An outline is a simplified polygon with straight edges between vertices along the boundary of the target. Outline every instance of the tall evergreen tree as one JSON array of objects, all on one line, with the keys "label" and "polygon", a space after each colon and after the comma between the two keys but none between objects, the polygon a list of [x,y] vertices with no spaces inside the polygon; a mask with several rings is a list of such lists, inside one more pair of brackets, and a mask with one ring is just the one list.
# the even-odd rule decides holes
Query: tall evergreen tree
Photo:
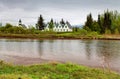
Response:
[{"label": "tall evergreen tree", "polygon": [[52,18],[49,24],[49,28],[52,29],[53,29],[54,25],[54,22]]},{"label": "tall evergreen tree", "polygon": [[99,25],[100,27],[101,25],[101,17],[102,16],[98,15],[98,21],[97,21]]},{"label": "tall evergreen tree", "polygon": [[41,14],[40,17],[38,19],[37,26],[39,30],[44,30],[45,26],[44,24],[44,20]]},{"label": "tall evergreen tree", "polygon": [[97,22],[100,29],[100,33],[105,33],[103,31],[103,27],[101,19],[101,15],[99,13]]},{"label": "tall evergreen tree", "polygon": [[110,13],[108,11],[104,13],[104,18],[103,27],[104,27],[103,31],[105,32],[107,30],[111,30],[112,21],[110,15]]},{"label": "tall evergreen tree", "polygon": [[93,28],[92,29],[93,21],[92,14],[90,13],[87,17],[87,21],[85,23],[84,29],[88,30],[88,29],[92,30]]}]

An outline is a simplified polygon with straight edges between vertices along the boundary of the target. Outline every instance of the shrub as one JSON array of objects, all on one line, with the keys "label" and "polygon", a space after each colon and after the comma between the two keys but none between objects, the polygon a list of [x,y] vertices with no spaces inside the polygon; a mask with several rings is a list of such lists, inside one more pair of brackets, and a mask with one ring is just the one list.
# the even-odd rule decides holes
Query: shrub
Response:
[{"label": "shrub", "polygon": [[111,30],[107,30],[109,29],[105,30],[105,34],[111,34]]}]

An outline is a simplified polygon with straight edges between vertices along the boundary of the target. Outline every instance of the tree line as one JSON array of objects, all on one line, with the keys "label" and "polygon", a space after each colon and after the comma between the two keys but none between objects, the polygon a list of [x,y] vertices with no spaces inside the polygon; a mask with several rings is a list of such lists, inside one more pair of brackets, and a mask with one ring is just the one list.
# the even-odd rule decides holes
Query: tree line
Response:
[{"label": "tree line", "polygon": [[[89,32],[96,32],[100,34],[119,34],[120,32],[120,13],[117,11],[110,11],[108,10],[106,11],[102,14],[98,14],[98,19],[96,20],[94,20],[91,13],[87,15],[86,19],[86,23],[85,21],[83,28],[84,29]],[[38,17],[37,28],[40,30],[44,30],[45,26],[43,17],[42,16],[41,14],[39,18]],[[53,28],[53,25],[54,23],[52,18],[51,21],[49,23],[50,28]],[[78,32],[80,28],[74,27],[73,26],[73,30],[77,32],[77,30]],[[62,18],[61,23],[65,24],[63,23],[65,23],[63,19]]]},{"label": "tree line", "polygon": [[103,14],[99,14],[98,16],[98,19],[97,20],[93,20],[91,12],[89,15],[87,15],[86,21],[83,27],[83,29],[87,30],[88,31],[93,31],[97,32],[101,34],[119,34],[120,32],[120,13],[119,13],[116,11],[108,11],[110,10],[105,11]]},{"label": "tree line", "polygon": [[[44,19],[42,15],[39,16],[41,17],[39,17],[36,25],[36,29],[40,30],[44,30],[48,23],[49,27],[49,29],[53,29],[54,25],[56,22],[53,21],[53,18],[51,18],[50,22],[49,22],[46,24],[45,25]],[[64,25],[65,25],[65,22],[63,19],[61,19],[60,23]],[[69,23],[67,20],[66,22]]]},{"label": "tree line", "polygon": [[[86,23],[85,21],[83,28],[73,27],[73,32],[78,32],[82,33],[81,32],[85,34],[91,32],[97,32],[99,34],[119,34],[120,32],[120,13],[116,11],[110,11],[108,10],[106,11],[102,14],[98,14],[98,19],[96,20],[94,20],[91,13],[87,15],[86,19]],[[24,28],[25,27],[14,26],[10,24],[7,23],[4,27],[0,27],[0,33],[9,33],[22,34],[33,33],[37,34],[41,32],[43,30],[44,30],[47,25],[48,24],[49,24],[49,28],[52,29],[54,27],[54,23],[55,23],[53,19],[52,19],[46,24],[44,21],[44,19],[42,15],[41,14],[38,18],[38,21],[36,23],[36,27]],[[60,23],[65,24],[65,22],[62,18],[60,22]]]}]

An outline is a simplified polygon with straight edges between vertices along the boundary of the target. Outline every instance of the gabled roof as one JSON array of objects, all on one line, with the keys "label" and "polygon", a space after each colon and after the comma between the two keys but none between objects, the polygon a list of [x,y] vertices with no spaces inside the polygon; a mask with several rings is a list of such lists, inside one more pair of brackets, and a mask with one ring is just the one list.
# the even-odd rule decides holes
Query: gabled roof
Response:
[{"label": "gabled roof", "polygon": [[[66,25],[67,26],[71,29],[72,29],[72,27],[69,22],[67,22],[64,24],[54,22],[54,27],[58,28],[60,25],[63,29]],[[49,28],[49,23],[47,23],[46,26],[46,28]]]},{"label": "gabled roof", "polygon": [[58,27],[59,25],[60,24],[55,22],[54,25],[54,26]]},{"label": "gabled roof", "polygon": [[71,30],[72,28],[71,24],[67,21],[66,23]]}]

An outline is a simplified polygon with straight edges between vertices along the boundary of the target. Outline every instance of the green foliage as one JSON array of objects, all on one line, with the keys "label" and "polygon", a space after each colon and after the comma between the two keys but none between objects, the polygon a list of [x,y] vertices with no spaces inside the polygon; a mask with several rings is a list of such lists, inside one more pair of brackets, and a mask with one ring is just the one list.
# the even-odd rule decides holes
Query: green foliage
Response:
[{"label": "green foliage", "polygon": [[85,23],[84,29],[88,30],[88,27],[91,31],[93,29],[92,25],[93,27],[93,20],[91,12],[87,17],[87,21]]},{"label": "green foliage", "polygon": [[78,27],[74,27],[72,28],[73,32],[78,32],[79,30],[79,28]]},{"label": "green foliage", "polygon": [[102,30],[105,30],[106,33],[107,29],[111,30],[111,23],[112,25],[111,15],[109,11],[108,11],[104,13],[104,21],[103,25],[104,29]]},{"label": "green foliage", "polygon": [[88,26],[84,26],[83,29],[88,30],[86,31],[91,32],[91,30]]},{"label": "green foliage", "polygon": [[91,68],[87,67],[74,64],[69,63],[65,64],[59,63],[51,63],[39,65],[22,66],[15,66],[7,64],[2,63],[1,65],[0,63],[0,79],[119,79],[120,77],[120,75],[113,73],[111,72],[110,74],[107,70],[105,71],[98,69]]},{"label": "green foliage", "polygon": [[26,30],[27,34],[39,34],[41,32],[38,30],[34,28],[36,27],[30,27],[30,28]]},{"label": "green foliage", "polygon": [[116,11],[108,11],[108,10],[104,12],[105,13],[100,15],[99,13],[98,18],[98,20],[97,21],[93,21],[92,16],[90,13],[87,17],[87,22],[86,20],[85,25],[86,26],[82,27],[88,31],[95,31],[102,34],[119,34],[120,32],[120,13],[119,13]]},{"label": "green foliage", "polygon": [[94,32],[89,32],[87,35],[88,37],[97,38],[99,37],[99,34],[97,32],[93,31]]},{"label": "green foliage", "polygon": [[111,34],[111,30],[107,29],[105,30],[105,34],[109,34],[107,35]]},{"label": "green foliage", "polygon": [[94,21],[93,24],[92,28],[93,26],[92,31],[95,31],[99,33],[101,32],[100,24],[99,26],[98,22]]},{"label": "green foliage", "polygon": [[83,36],[87,35],[88,31],[87,33],[87,30],[83,29],[79,29],[78,33]]},{"label": "green foliage", "polygon": [[42,16],[41,14],[40,17],[38,19],[37,26],[38,30],[44,30],[45,26],[43,17]]},{"label": "green foliage", "polygon": [[20,27],[7,25],[8,26],[2,27],[1,26],[0,30],[2,33],[6,33],[17,34],[25,34],[26,32],[26,30],[24,28]]},{"label": "green foliage", "polygon": [[[88,31],[84,29],[75,27],[73,28],[73,33],[71,35],[74,35],[76,38],[77,36],[79,37],[79,36],[86,36],[88,34]],[[80,35],[78,36],[78,35]]]},{"label": "green foliage", "polygon": [[53,20],[52,18],[49,24],[49,29],[52,30],[53,30],[54,24]]},{"label": "green foliage", "polygon": [[36,27],[29,27],[28,29],[23,27],[18,26],[14,26],[10,24],[6,24],[5,26],[1,27],[0,28],[0,33],[7,34],[39,34],[40,32],[41,31],[34,28]]},{"label": "green foliage", "polygon": [[8,22],[5,26],[5,28],[9,28],[14,27],[10,24]]},{"label": "green foliage", "polygon": [[112,33],[115,33],[115,31],[117,28],[120,33],[120,13],[119,13],[116,11],[111,11],[112,24],[111,29]]},{"label": "green foliage", "polygon": [[119,30],[117,29],[115,29],[115,34],[118,35],[119,34]]},{"label": "green foliage", "polygon": [[2,74],[1,76],[0,74],[0,79],[33,79],[27,75],[22,75],[18,74],[20,75],[16,74]]}]

